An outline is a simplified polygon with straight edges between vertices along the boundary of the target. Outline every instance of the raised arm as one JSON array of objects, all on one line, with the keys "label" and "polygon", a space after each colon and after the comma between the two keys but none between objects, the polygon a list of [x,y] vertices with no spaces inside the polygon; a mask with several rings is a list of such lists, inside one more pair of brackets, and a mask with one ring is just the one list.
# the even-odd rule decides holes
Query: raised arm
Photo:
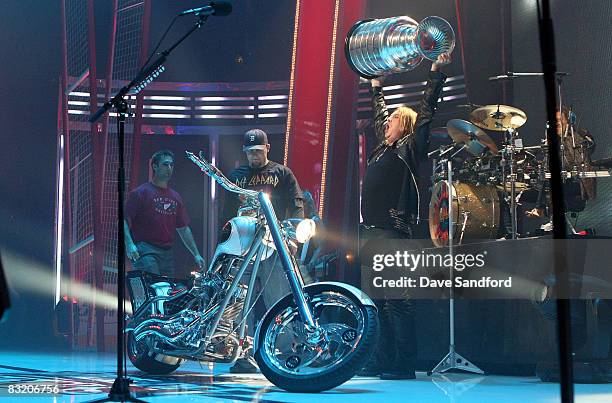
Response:
[{"label": "raised arm", "polygon": [[446,54],[441,54],[436,61],[432,63],[424,93],[417,109],[417,118],[415,130],[416,138],[416,153],[417,159],[422,160],[426,158],[429,144],[430,126],[434,116],[442,89],[447,76],[441,71],[441,67],[451,62],[450,56]]},{"label": "raised arm", "polygon": [[385,127],[389,114],[384,98],[382,87],[383,78],[371,79],[372,95],[372,107],[374,114],[374,125],[376,138],[380,142],[384,141],[385,137]]}]

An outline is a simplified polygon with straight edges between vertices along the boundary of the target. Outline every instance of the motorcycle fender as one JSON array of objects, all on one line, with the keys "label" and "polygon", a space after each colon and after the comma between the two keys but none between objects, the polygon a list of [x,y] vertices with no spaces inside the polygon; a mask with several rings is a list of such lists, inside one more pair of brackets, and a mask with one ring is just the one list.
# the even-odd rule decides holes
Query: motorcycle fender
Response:
[{"label": "motorcycle fender", "polygon": [[310,284],[305,287],[305,290],[307,290],[311,287],[326,285],[332,287],[336,287],[341,288],[349,292],[358,299],[359,299],[361,303],[367,306],[372,306],[376,308],[375,304],[369,296],[364,292],[356,287],[344,283],[338,282],[333,282],[329,281],[327,282],[319,282]]},{"label": "motorcycle fender", "polygon": [[[304,287],[304,292],[308,293],[308,290],[315,287],[324,286],[328,289],[338,288],[347,291],[360,301],[364,306],[373,306],[376,310],[376,306],[370,297],[358,288],[341,282],[316,282],[308,285]],[[265,320],[260,320],[256,330],[254,338],[253,353],[255,353],[259,347],[259,340],[261,332],[261,327]],[[272,306],[264,316],[264,319],[274,307],[280,300]]]}]

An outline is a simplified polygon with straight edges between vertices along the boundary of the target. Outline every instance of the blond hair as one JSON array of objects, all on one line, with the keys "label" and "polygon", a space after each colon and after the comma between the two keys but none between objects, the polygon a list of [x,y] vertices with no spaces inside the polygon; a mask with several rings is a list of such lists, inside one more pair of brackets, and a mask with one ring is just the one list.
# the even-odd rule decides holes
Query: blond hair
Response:
[{"label": "blond hair", "polygon": [[406,106],[400,106],[393,112],[398,114],[399,116],[400,123],[403,129],[402,138],[412,133],[413,133],[417,118],[417,112],[411,108]]}]

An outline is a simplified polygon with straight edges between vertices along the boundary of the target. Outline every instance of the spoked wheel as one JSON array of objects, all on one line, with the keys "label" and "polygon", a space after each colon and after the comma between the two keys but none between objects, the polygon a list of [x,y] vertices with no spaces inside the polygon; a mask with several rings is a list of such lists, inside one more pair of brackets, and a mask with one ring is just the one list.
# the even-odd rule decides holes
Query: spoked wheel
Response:
[{"label": "spoked wheel", "polygon": [[313,314],[319,325],[319,333],[307,332],[291,295],[285,297],[274,305],[263,320],[256,348],[255,358],[263,374],[278,387],[293,392],[318,392],[331,389],[344,383],[363,367],[373,351],[378,335],[378,318],[374,306],[365,305],[349,292],[341,288],[322,285],[308,288]]},{"label": "spoked wheel", "polygon": [[139,341],[134,340],[133,333],[128,334],[127,348],[128,356],[133,365],[140,370],[148,374],[161,375],[169,374],[176,370],[182,363],[182,359],[161,354],[152,352],[148,344],[148,340],[149,336]]}]

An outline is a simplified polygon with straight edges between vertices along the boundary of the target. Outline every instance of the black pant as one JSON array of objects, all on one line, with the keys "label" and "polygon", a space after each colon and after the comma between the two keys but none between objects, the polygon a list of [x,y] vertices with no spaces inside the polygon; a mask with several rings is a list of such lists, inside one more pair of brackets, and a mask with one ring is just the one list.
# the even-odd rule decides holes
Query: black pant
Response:
[{"label": "black pant", "polygon": [[[389,299],[374,299],[378,311],[381,328],[378,347],[367,366],[370,369],[381,372],[391,372],[400,373],[414,371],[416,364],[417,348],[414,301],[408,298],[402,299]],[[398,239],[407,238],[406,233],[378,228],[370,228],[362,227],[360,231],[360,244],[364,245],[370,239]]]},{"label": "black pant", "polygon": [[383,372],[410,372],[415,370],[416,363],[417,349],[416,331],[415,326],[414,302],[410,300],[374,300],[379,312],[379,318],[381,325],[381,333],[377,350],[374,354],[371,364],[372,367]]}]

